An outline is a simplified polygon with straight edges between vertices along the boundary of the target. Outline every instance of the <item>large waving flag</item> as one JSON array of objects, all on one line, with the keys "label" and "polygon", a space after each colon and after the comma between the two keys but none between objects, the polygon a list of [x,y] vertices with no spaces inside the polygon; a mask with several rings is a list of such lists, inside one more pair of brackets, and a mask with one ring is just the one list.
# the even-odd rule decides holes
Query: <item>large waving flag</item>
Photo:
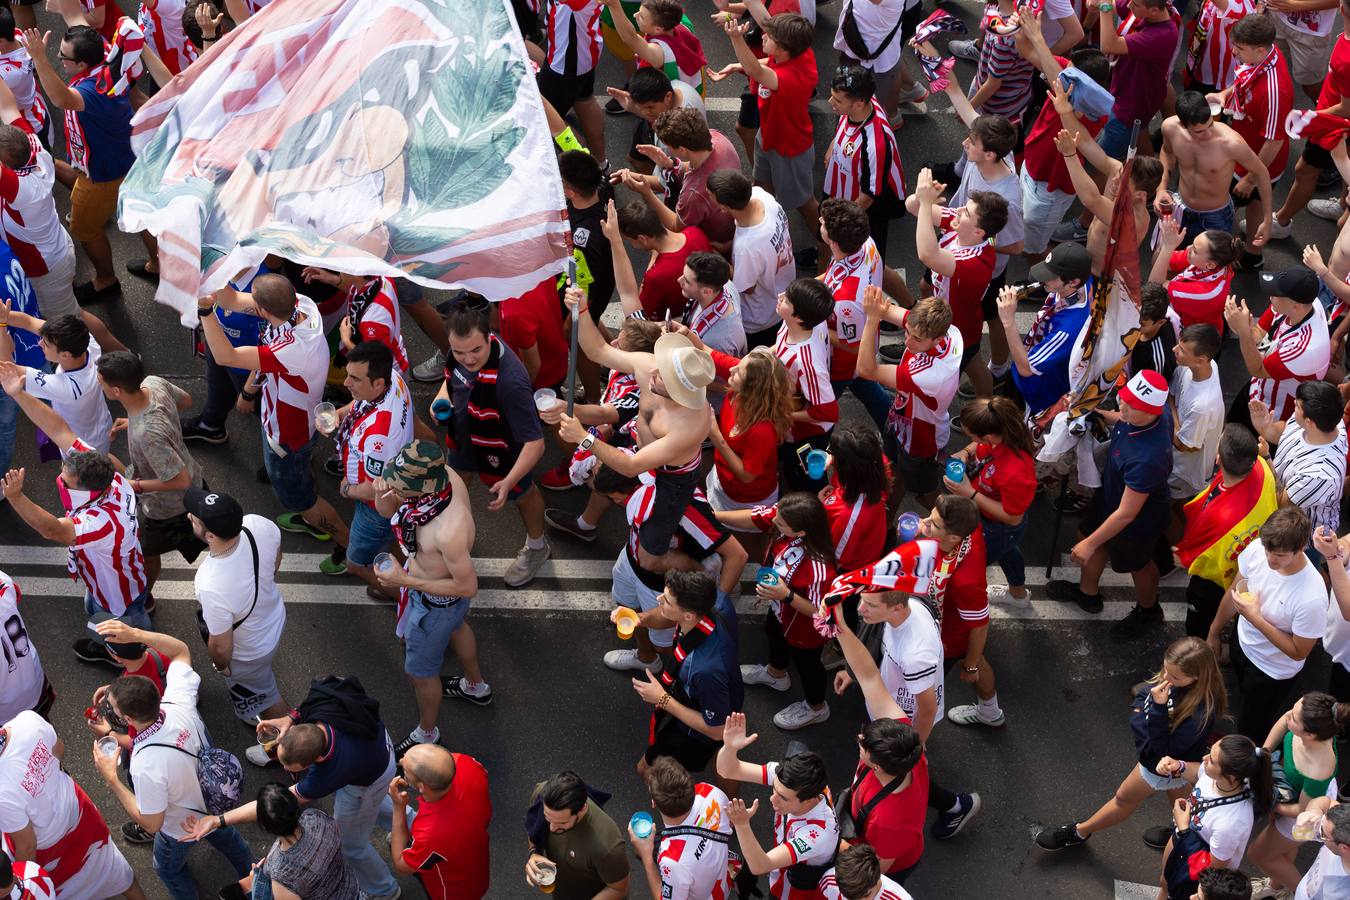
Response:
[{"label": "large waving flag", "polygon": [[1237,557],[1256,538],[1260,526],[1278,506],[1276,479],[1266,460],[1258,458],[1250,474],[1236,485],[1222,490],[1223,474],[1218,472],[1209,485],[1184,506],[1187,527],[1174,551],[1189,573],[1209,580],[1225,588],[1231,585],[1237,574]]},{"label": "large waving flag", "polygon": [[133,121],[132,142],[139,158],[121,188],[118,223],[126,231],[148,230],[159,236],[162,277],[157,297],[193,324],[195,300],[271,254],[348,273],[406,277],[428,286],[461,286],[494,298],[517,296],[563,268],[566,252],[566,208],[549,132],[522,42],[504,0],[308,0],[272,3],[219,42],[144,106]]}]

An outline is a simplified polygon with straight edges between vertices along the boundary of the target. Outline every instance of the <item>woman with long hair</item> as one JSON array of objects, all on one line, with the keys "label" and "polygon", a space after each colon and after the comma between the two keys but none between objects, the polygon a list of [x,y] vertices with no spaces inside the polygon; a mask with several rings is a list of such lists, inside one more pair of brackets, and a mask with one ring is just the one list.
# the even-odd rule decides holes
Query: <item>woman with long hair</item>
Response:
[{"label": "woman with long hair", "polygon": [[990,600],[1010,600],[1014,605],[1026,606],[1030,599],[1025,583],[1025,560],[1019,546],[1027,526],[1026,513],[1035,497],[1036,479],[1033,442],[1023,414],[1012,400],[1004,397],[975,399],[961,409],[961,425],[973,441],[952,457],[964,463],[966,476],[959,483],[943,477],[948,492],[972,499],[979,508],[988,564],[999,564],[1008,585],[988,585]]},{"label": "woman with long hair", "polygon": [[757,598],[771,603],[771,614],[766,616],[764,628],[769,644],[769,664],[741,665],[744,684],[763,684],[783,693],[792,686],[787,671],[789,662],[797,668],[805,699],[787,706],[774,716],[775,725],[789,731],[828,720],[830,711],[826,698],[827,676],[820,654],[826,640],[814,626],[813,615],[836,575],[836,561],[828,518],[818,496],[808,493],[792,493],[782,497],[776,506],[716,513],[718,520],[729,527],[754,527],[772,536],[764,561],[773,574],[763,573],[756,583]]},{"label": "woman with long hair", "polygon": [[[713,465],[708,474],[705,492],[714,511],[746,510],[776,504],[779,491],[777,448],[790,434],[793,391],[792,379],[783,363],[767,348],[756,348],[741,359],[728,375],[729,392],[719,415],[710,408],[711,426],[709,434],[714,450]],[[769,541],[756,527],[731,528],[745,535],[740,539],[752,559],[761,559]]]},{"label": "woman with long hair", "polygon": [[[1118,787],[1114,796],[1085,821],[1047,828],[1036,837],[1037,845],[1046,850],[1059,850],[1084,844],[1092,834],[1123,822],[1152,794],[1165,791],[1172,800],[1184,796],[1194,781],[1159,773],[1159,760],[1185,761],[1193,771],[1197,762],[1204,758],[1208,737],[1216,722],[1227,713],[1226,689],[1213,652],[1203,640],[1190,636],[1178,639],[1168,646],[1159,672],[1143,685],[1135,699],[1131,721],[1138,761]],[[1148,830],[1145,841],[1160,848],[1167,841]]]},{"label": "woman with long hair", "polygon": [[829,445],[830,460],[827,470],[828,483],[819,495],[828,517],[839,573],[850,572],[872,564],[881,558],[887,550],[887,504],[891,494],[892,478],[879,432],[871,427],[841,426],[832,430]]},{"label": "woman with long hair", "polygon": [[1272,754],[1278,768],[1275,816],[1252,842],[1249,857],[1267,875],[1262,886],[1276,892],[1282,889],[1292,893],[1302,877],[1295,864],[1300,844],[1293,839],[1293,827],[1297,817],[1312,800],[1325,796],[1330,782],[1336,776],[1337,760],[1336,739],[1350,722],[1350,704],[1337,702],[1331,694],[1315,691],[1306,694],[1276,722],[1263,745],[1265,751]]}]

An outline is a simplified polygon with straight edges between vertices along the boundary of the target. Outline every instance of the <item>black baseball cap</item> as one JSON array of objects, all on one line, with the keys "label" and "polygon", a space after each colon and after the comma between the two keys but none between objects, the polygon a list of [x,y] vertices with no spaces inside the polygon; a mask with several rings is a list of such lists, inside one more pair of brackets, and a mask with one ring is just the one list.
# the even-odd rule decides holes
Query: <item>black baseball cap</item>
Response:
[{"label": "black baseball cap", "polygon": [[146,645],[140,642],[118,643],[104,639],[97,633],[95,626],[106,621],[122,621],[105,610],[99,610],[92,615],[88,621],[89,630],[95,632],[97,639],[102,640],[105,645],[113,654],[122,659],[135,659],[141,656],[146,650]]},{"label": "black baseball cap", "polygon": [[1044,260],[1030,267],[1029,274],[1032,280],[1043,283],[1053,278],[1059,278],[1065,281],[1086,281],[1092,271],[1092,256],[1083,245],[1075,243],[1061,243],[1056,246]]},{"label": "black baseball cap", "polygon": [[1275,273],[1263,273],[1260,277],[1261,286],[1267,296],[1286,297],[1296,302],[1310,304],[1316,300],[1320,292],[1321,284],[1320,280],[1312,270],[1305,266],[1297,264]]},{"label": "black baseball cap", "polygon": [[228,495],[195,487],[187,488],[184,497],[185,510],[200,519],[207,529],[216,536],[225,539],[235,538],[242,529],[243,512],[239,503]]}]

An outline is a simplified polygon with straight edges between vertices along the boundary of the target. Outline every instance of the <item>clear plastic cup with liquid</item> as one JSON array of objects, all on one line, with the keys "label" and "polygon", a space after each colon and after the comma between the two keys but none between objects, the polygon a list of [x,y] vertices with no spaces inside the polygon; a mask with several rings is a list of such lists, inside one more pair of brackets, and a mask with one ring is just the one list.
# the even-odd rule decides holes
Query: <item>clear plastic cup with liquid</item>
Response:
[{"label": "clear plastic cup with liquid", "polygon": [[1252,604],[1255,600],[1255,596],[1250,589],[1248,579],[1244,577],[1238,577],[1234,582],[1232,588],[1234,599],[1239,603],[1245,605]]},{"label": "clear plastic cup with liquid", "polygon": [[542,860],[536,863],[538,873],[536,884],[542,893],[549,894],[553,893],[556,888],[557,868],[554,862],[546,860]]},{"label": "clear plastic cup with liquid", "polygon": [[120,748],[115,737],[111,735],[105,735],[96,741],[96,746],[99,752],[102,756],[111,758],[117,756],[120,752]]},{"label": "clear plastic cup with liquid", "polygon": [[1293,840],[1298,842],[1321,841],[1322,837],[1321,825],[1323,819],[1323,815],[1311,815],[1305,812],[1300,814],[1292,828],[1291,833]]},{"label": "clear plastic cup with liquid", "polygon": [[393,572],[397,567],[397,561],[389,552],[380,552],[374,558],[372,562],[372,567],[377,575],[386,576]]},{"label": "clear plastic cup with liquid", "polygon": [[550,410],[556,405],[558,398],[557,394],[552,388],[542,388],[534,392],[534,400],[536,407],[539,412],[545,412]]},{"label": "clear plastic cup with liquid", "polygon": [[897,535],[900,543],[906,543],[915,539],[919,531],[921,521],[919,516],[913,512],[904,512],[897,521]]},{"label": "clear plastic cup with liquid", "polygon": [[275,759],[277,745],[279,741],[280,731],[277,727],[269,725],[260,725],[256,732],[258,744],[269,757]]},{"label": "clear plastic cup with liquid", "polygon": [[339,422],[336,407],[331,403],[325,401],[316,405],[313,410],[315,425],[318,431],[325,435],[330,435],[337,429]]},{"label": "clear plastic cup with liquid", "polygon": [[654,830],[654,820],[651,814],[644,811],[640,811],[633,814],[630,820],[629,826],[635,836],[640,839],[644,839],[650,836]]},{"label": "clear plastic cup with liquid", "polygon": [[639,623],[639,617],[637,612],[627,607],[618,607],[612,617],[618,637],[625,640],[632,638]]}]

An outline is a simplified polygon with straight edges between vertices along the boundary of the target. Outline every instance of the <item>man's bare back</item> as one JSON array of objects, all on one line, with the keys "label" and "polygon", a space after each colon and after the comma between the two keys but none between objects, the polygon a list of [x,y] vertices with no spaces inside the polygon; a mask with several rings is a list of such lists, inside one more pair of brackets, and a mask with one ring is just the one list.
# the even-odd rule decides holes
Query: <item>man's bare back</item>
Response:
[{"label": "man's bare back", "polygon": [[470,506],[468,488],[458,474],[450,470],[450,479],[453,486],[451,504],[433,520],[417,529],[417,552],[408,559],[408,573],[414,578],[432,580],[453,577],[452,565],[457,568],[468,560],[476,537],[476,529]]},{"label": "man's bare back", "polygon": [[[1110,224],[1095,217],[1090,221],[1086,246],[1092,257],[1092,272],[1098,276],[1102,274],[1101,270],[1104,263]],[[1132,207],[1135,220],[1136,234],[1142,238],[1147,232],[1150,220],[1148,205],[1145,201],[1135,198]]]}]

